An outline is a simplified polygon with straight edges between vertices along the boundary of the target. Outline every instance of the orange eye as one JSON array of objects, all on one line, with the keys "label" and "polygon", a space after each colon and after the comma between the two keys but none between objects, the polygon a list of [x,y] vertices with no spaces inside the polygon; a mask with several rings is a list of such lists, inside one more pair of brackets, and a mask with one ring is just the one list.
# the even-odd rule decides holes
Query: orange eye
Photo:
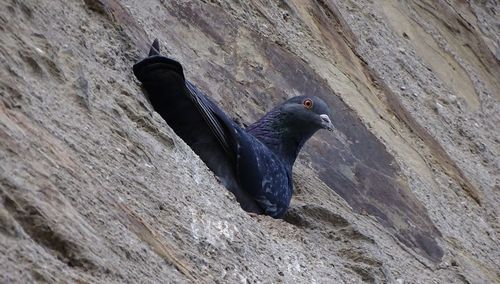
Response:
[{"label": "orange eye", "polygon": [[311,109],[313,106],[313,101],[311,99],[307,99],[305,101],[304,99],[303,105],[306,107],[304,108]]}]

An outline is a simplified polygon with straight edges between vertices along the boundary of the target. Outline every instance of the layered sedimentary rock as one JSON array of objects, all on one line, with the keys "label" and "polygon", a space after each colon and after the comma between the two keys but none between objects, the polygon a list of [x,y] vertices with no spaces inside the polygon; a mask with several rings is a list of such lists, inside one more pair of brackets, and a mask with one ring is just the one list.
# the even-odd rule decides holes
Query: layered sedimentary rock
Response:
[{"label": "layered sedimentary rock", "polygon": [[[493,283],[500,278],[499,224],[500,89],[499,6],[493,1],[295,1],[131,1],[127,0],[35,1],[4,0],[0,5],[0,140],[0,220],[1,282],[213,282],[356,282],[441,283],[450,282]],[[322,97],[333,109],[334,134],[323,133],[309,141],[294,167],[296,193],[285,220],[248,216],[194,153],[152,109],[131,71],[131,65],[144,56],[153,38],[159,39],[167,54],[183,63],[187,76],[244,126],[250,124],[279,102],[294,95],[308,94]]]}]

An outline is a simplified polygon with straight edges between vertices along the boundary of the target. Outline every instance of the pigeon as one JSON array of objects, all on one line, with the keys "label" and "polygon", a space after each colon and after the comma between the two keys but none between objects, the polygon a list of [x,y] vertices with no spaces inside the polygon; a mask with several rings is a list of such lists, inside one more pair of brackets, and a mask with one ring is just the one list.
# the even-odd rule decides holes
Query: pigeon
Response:
[{"label": "pigeon", "polygon": [[290,204],[293,192],[292,169],[298,154],[305,142],[317,131],[321,129],[333,130],[333,125],[329,117],[330,111],[328,106],[321,98],[314,96],[296,96],[275,107],[256,122],[244,128],[231,119],[219,107],[194,85],[185,78],[182,65],[176,61],[161,55],[158,40],[154,40],[148,56],[133,66],[134,75],[141,82],[146,95],[154,108],[179,137],[183,139],[214,173],[225,187],[234,194],[242,209],[251,213],[268,215],[274,218],[283,218]]}]

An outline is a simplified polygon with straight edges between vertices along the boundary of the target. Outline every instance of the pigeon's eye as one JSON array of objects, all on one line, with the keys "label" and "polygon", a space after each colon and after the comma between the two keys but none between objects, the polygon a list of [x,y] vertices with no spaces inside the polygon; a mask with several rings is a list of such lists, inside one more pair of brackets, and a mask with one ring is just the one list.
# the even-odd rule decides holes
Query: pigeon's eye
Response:
[{"label": "pigeon's eye", "polygon": [[307,99],[305,101],[304,99],[303,105],[306,107],[304,108],[311,109],[313,106],[313,101],[311,99]]}]

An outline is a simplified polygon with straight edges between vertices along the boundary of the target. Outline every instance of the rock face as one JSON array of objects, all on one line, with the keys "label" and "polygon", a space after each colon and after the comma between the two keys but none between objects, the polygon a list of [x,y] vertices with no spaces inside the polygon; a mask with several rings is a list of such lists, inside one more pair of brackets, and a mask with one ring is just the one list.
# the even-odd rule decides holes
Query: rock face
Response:
[{"label": "rock face", "polygon": [[[52,282],[277,282],[360,283],[497,283],[500,278],[499,216],[500,212],[500,7],[496,1],[367,1],[314,0],[249,1],[223,0],[205,1],[121,0],[40,1],[5,0],[0,3],[0,259],[0,283]],[[319,95],[332,106],[335,132],[316,135],[305,148],[294,169],[296,193],[285,220],[249,216],[192,151],[151,108],[130,68],[145,55],[151,40],[159,38],[166,54],[182,62],[187,76],[242,124],[250,124],[283,99],[300,94]]]}]

